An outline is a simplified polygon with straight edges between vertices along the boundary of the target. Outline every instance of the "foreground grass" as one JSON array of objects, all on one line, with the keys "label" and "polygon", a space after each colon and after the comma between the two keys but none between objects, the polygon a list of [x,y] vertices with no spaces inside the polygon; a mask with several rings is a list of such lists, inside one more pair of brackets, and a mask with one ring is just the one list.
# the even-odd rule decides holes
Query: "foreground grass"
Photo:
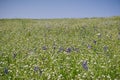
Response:
[{"label": "foreground grass", "polygon": [[0,80],[9,80],[7,79],[14,80],[60,80],[96,80],[111,80],[116,79],[116,80],[120,79],[120,17],[113,17],[111,18],[93,18],[87,19],[89,18],[83,19],[58,19],[42,20],[20,19],[1,19],[0,22]]}]

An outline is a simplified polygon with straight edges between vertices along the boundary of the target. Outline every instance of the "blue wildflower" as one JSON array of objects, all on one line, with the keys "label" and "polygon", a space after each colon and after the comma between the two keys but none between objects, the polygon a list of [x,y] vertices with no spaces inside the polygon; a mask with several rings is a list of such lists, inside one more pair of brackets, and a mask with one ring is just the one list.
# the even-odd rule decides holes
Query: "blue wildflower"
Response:
[{"label": "blue wildflower", "polygon": [[95,40],[93,40],[93,42],[95,45],[97,41]]},{"label": "blue wildflower", "polygon": [[47,50],[47,47],[45,46],[42,47],[43,50]]},{"label": "blue wildflower", "polygon": [[72,51],[71,48],[67,48],[66,51],[68,53],[70,53]]},{"label": "blue wildflower", "polygon": [[35,66],[34,69],[35,72],[39,71],[39,67]]},{"label": "blue wildflower", "polygon": [[89,48],[87,49],[91,49],[92,46],[90,45],[86,46]]},{"label": "blue wildflower", "polygon": [[5,74],[8,74],[8,68],[5,68],[4,71]]},{"label": "blue wildflower", "polygon": [[82,67],[86,70],[88,70],[87,61],[83,61],[82,63]]},{"label": "blue wildflower", "polygon": [[108,48],[107,46],[104,46],[103,49],[105,52],[109,49]]}]

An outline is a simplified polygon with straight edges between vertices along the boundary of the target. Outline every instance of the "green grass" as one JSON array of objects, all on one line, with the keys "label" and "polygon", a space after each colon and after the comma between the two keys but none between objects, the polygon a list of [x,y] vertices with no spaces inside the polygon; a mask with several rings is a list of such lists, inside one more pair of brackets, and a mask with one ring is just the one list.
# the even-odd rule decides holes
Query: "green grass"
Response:
[{"label": "green grass", "polygon": [[[99,18],[95,18],[73,19],[44,19],[40,20],[30,19],[0,19],[0,80],[113,80],[117,79],[116,80],[120,79],[120,17],[118,16],[119,17]],[[87,61],[86,67],[87,65],[88,69],[88,70],[83,67],[83,63],[84,61]]]}]

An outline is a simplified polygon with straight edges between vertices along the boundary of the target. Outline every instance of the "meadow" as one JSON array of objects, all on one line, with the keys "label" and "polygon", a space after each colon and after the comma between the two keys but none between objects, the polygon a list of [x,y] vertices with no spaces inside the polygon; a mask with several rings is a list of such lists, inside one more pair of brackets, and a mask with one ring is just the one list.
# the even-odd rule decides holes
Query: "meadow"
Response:
[{"label": "meadow", "polygon": [[120,16],[116,16],[118,17],[98,18],[91,18],[73,19],[75,18],[67,19],[68,18],[62,19],[0,19],[0,80],[120,80]]}]

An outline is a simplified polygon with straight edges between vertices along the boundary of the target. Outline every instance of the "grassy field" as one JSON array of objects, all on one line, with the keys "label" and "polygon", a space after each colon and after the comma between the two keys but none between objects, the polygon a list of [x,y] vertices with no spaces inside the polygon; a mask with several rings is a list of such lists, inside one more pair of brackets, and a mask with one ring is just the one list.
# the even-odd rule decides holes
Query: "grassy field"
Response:
[{"label": "grassy field", "polygon": [[120,80],[120,17],[118,16],[119,17],[99,18],[93,18],[73,19],[0,19],[0,80]]}]

